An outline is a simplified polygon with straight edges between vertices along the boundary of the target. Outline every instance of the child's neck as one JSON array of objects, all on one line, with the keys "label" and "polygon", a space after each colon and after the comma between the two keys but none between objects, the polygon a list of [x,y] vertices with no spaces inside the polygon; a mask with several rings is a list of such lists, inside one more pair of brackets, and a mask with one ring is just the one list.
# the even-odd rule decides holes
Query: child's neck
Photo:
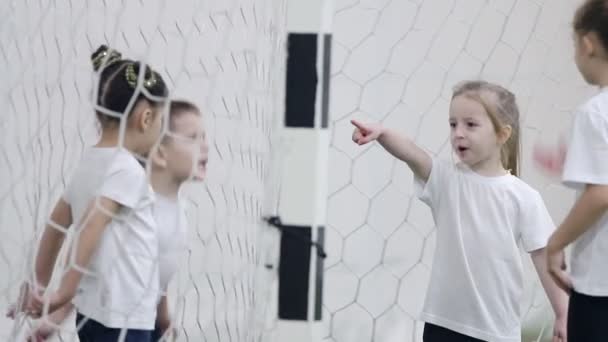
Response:
[{"label": "child's neck", "polygon": [[601,88],[608,87],[608,62],[605,62],[599,67],[597,69],[594,73],[595,75],[595,82],[597,86]]},{"label": "child's neck", "polygon": [[469,166],[471,170],[480,175],[488,177],[493,177],[506,175],[508,171],[504,167],[499,159],[495,158],[491,158],[486,160],[483,160],[473,165]]},{"label": "child's neck", "polygon": [[165,170],[153,168],[151,174],[151,184],[155,192],[165,197],[172,199],[176,199],[178,195],[179,189],[181,184],[177,183],[171,176],[167,174]]},{"label": "child's neck", "polygon": [[598,82],[597,86],[601,89],[606,88],[608,87],[608,78],[605,80],[601,80],[603,81]]},{"label": "child's neck", "polygon": [[134,151],[134,146],[130,146],[133,144],[128,140],[126,134],[121,144],[119,144],[119,131],[118,127],[115,128],[106,128],[102,129],[100,138],[95,147],[118,147],[119,145],[131,151]]}]

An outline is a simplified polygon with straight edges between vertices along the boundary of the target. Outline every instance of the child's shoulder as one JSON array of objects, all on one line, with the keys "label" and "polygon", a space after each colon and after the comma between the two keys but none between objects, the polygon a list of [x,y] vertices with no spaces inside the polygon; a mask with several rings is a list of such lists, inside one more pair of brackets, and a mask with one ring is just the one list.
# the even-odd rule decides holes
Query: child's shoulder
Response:
[{"label": "child's shoulder", "polygon": [[138,176],[145,176],[145,169],[135,156],[127,150],[123,148],[105,148],[91,147],[84,152],[81,162],[89,168],[99,168],[99,170],[107,170],[108,173],[113,173],[121,171]]},{"label": "child's shoulder", "polygon": [[131,168],[144,172],[144,167],[136,157],[130,152],[123,148],[119,148],[115,155],[113,162],[119,163]]},{"label": "child's shoulder", "polygon": [[511,176],[512,181],[512,185],[515,190],[520,193],[524,196],[528,198],[538,196],[540,196],[540,194],[536,189],[520,178],[515,176]]},{"label": "child's shoulder", "polygon": [[590,98],[577,108],[577,113],[592,113],[601,114],[608,119],[608,89],[605,89]]},{"label": "child's shoulder", "polygon": [[546,206],[542,196],[539,191],[520,178],[515,176],[511,176],[512,181],[510,182],[509,191],[515,201],[520,209],[540,208]]}]

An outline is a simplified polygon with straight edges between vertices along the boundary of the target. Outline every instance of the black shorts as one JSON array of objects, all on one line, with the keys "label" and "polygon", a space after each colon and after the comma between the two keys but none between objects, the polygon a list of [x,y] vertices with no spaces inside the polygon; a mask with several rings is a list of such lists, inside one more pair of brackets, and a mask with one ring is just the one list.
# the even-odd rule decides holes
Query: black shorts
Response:
[{"label": "black shorts", "polygon": [[465,335],[459,333],[430,323],[425,323],[423,335],[423,341],[426,342],[484,342],[484,341]]},{"label": "black shorts", "polygon": [[128,329],[123,333],[121,328],[109,328],[94,320],[77,313],[76,325],[81,327],[78,331],[79,340],[82,342],[114,342],[119,341],[121,335],[124,334],[124,340],[120,340],[126,342],[150,342],[151,340],[152,331],[132,329]]},{"label": "black shorts", "polygon": [[575,342],[595,342],[608,341],[608,297],[596,297],[586,295],[572,291],[570,295],[568,315],[568,341]]}]

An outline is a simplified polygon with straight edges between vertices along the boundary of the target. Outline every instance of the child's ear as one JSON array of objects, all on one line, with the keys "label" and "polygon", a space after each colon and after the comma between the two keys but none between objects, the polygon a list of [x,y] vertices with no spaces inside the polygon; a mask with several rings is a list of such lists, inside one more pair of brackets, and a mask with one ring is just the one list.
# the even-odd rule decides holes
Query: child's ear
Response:
[{"label": "child's ear", "polygon": [[154,124],[155,114],[151,109],[152,108],[148,107],[142,111],[140,118],[141,122],[140,126],[142,129],[142,131],[147,131]]},{"label": "child's ear", "polygon": [[154,123],[155,115],[150,106],[145,103],[145,101],[140,101],[134,105],[135,107],[132,113],[135,127],[138,131],[143,132],[147,131]]},{"label": "child's ear", "polygon": [[506,125],[502,126],[498,133],[498,139],[501,144],[505,144],[508,141],[512,134],[512,127],[509,125]]},{"label": "child's ear", "polygon": [[155,147],[150,155],[150,158],[154,167],[163,168],[163,169],[167,167],[167,158],[166,160],[167,152],[165,146],[161,143]]},{"label": "child's ear", "polygon": [[589,32],[589,33],[582,35],[580,39],[581,49],[584,55],[591,57],[597,55],[598,51],[598,46],[601,46],[599,38],[595,32]]}]

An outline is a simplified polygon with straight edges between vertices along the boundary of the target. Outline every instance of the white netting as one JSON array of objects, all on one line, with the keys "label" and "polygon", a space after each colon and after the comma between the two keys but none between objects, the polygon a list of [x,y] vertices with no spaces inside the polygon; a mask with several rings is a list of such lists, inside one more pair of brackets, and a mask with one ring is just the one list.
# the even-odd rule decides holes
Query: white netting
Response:
[{"label": "white netting", "polygon": [[[577,2],[568,0],[544,1],[518,0],[503,1],[387,0],[336,0],[333,25],[331,96],[332,144],[330,148],[328,222],[326,249],[329,256],[325,265],[324,317],[327,323],[324,332],[324,342],[365,342],[421,341],[423,325],[416,320],[421,309],[428,281],[435,241],[434,224],[428,208],[413,196],[412,173],[404,163],[398,162],[375,143],[359,147],[350,141],[353,128],[349,119],[359,118],[365,121],[381,121],[386,125],[403,131],[435,155],[450,159],[448,109],[452,88],[457,81],[480,77],[506,86],[516,93],[522,113],[523,155],[523,179],[541,192],[555,221],[560,221],[572,200],[570,193],[532,168],[529,153],[536,139],[555,139],[555,135],[566,130],[570,111],[591,92],[581,79],[572,60],[571,21]],[[538,284],[536,274],[528,267],[524,308],[524,341],[536,340],[544,327],[544,333],[551,334],[551,310]]]},{"label": "white netting", "polygon": [[[190,251],[172,290],[181,341],[261,341],[272,333],[274,310],[271,281],[275,274],[264,268],[269,244],[277,242],[261,223],[261,216],[271,211],[277,180],[269,176],[273,159],[274,129],[281,118],[284,68],[285,0],[143,1],[109,1],[100,2],[5,1],[0,6],[2,18],[0,33],[0,103],[4,112],[0,117],[0,213],[0,274],[0,308],[5,308],[17,298],[18,287],[32,269],[30,255],[52,208],[65,186],[85,147],[94,143],[98,137],[91,98],[93,75],[89,56],[99,44],[105,43],[121,51],[126,57],[143,60],[161,73],[174,97],[192,101],[201,107],[210,142],[209,175],[205,184],[188,186],[184,192],[188,206]],[[9,319],[0,319],[0,339],[9,341],[14,325]],[[69,326],[61,335],[65,341],[76,338]]]}]

